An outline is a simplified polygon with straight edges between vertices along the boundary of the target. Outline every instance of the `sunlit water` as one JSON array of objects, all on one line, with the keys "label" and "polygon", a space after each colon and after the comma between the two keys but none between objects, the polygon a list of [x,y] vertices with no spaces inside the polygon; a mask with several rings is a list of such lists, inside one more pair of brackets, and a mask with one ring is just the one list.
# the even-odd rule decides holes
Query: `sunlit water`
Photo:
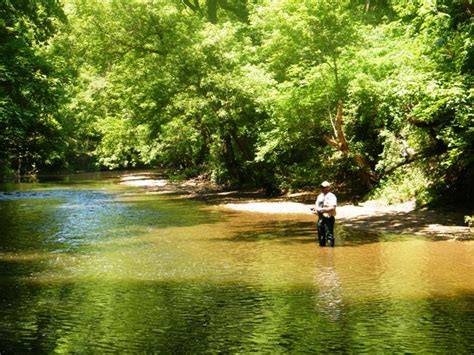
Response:
[{"label": "sunlit water", "polygon": [[114,352],[191,353],[311,353],[326,352],[361,353],[474,353],[474,279],[473,242],[436,241],[421,237],[381,236],[350,232],[338,225],[336,248],[320,248],[315,241],[314,217],[303,215],[270,215],[228,211],[201,203],[172,196],[145,193],[143,189],[124,188],[107,181],[8,186],[0,196],[0,353],[91,353]]}]

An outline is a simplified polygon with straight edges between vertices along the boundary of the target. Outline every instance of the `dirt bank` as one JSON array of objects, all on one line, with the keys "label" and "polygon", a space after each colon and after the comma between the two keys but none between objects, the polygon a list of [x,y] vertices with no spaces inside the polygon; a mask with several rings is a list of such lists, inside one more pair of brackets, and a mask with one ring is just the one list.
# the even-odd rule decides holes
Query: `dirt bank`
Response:
[{"label": "dirt bank", "polygon": [[[462,240],[473,239],[474,233],[463,223],[464,213],[469,215],[470,211],[447,211],[428,209],[417,209],[415,201],[391,205],[387,205],[380,201],[366,201],[356,205],[342,202],[337,210],[337,222],[348,228],[367,230],[384,233],[389,233],[423,235],[443,239]],[[269,198],[264,195],[262,191],[255,190],[243,191],[224,191],[204,180],[190,180],[183,183],[173,183],[161,177],[150,174],[143,174],[139,175],[125,175],[121,177],[121,184],[144,187],[149,193],[160,194],[171,194],[183,198],[203,200],[220,208],[259,213],[280,214],[296,214],[307,215],[311,214],[310,208],[316,197],[316,192],[310,192]]]}]

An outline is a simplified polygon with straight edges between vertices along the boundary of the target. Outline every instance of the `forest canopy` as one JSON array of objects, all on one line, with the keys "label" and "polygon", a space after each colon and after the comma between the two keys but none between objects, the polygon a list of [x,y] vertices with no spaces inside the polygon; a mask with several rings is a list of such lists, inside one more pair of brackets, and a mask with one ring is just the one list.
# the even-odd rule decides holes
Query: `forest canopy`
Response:
[{"label": "forest canopy", "polygon": [[472,199],[474,175],[474,108],[473,104],[474,34],[474,5],[472,0],[152,0],[3,0],[0,5],[0,173],[4,176],[32,174],[48,170],[128,169],[136,167],[167,168],[184,177],[203,175],[223,185],[264,187],[269,192],[317,186],[321,180],[330,180],[352,192],[387,197],[395,201],[415,197],[422,203]]}]

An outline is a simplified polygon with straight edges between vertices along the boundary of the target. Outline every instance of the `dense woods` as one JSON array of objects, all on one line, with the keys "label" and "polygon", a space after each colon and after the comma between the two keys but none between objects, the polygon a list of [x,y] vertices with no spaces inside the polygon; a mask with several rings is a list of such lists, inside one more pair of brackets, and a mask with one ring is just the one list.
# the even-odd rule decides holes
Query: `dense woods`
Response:
[{"label": "dense woods", "polygon": [[204,174],[219,184],[264,187],[270,192],[316,186],[322,179],[331,180],[353,192],[382,196],[395,201],[415,197],[422,203],[444,203],[450,199],[469,202],[473,197],[474,165],[474,117],[473,96],[474,42],[474,4],[472,0],[151,0],[5,0],[0,3],[0,173],[6,177],[59,169],[76,170],[166,167],[186,178]]}]

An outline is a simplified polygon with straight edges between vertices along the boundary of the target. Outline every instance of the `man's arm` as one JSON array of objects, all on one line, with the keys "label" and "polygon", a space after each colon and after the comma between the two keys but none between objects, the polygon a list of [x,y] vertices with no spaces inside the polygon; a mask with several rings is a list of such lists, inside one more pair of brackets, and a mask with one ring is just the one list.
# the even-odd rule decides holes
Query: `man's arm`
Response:
[{"label": "man's arm", "polygon": [[323,207],[317,210],[320,212],[323,213],[331,213],[335,212],[336,208],[336,206],[325,206],[327,207]]}]

